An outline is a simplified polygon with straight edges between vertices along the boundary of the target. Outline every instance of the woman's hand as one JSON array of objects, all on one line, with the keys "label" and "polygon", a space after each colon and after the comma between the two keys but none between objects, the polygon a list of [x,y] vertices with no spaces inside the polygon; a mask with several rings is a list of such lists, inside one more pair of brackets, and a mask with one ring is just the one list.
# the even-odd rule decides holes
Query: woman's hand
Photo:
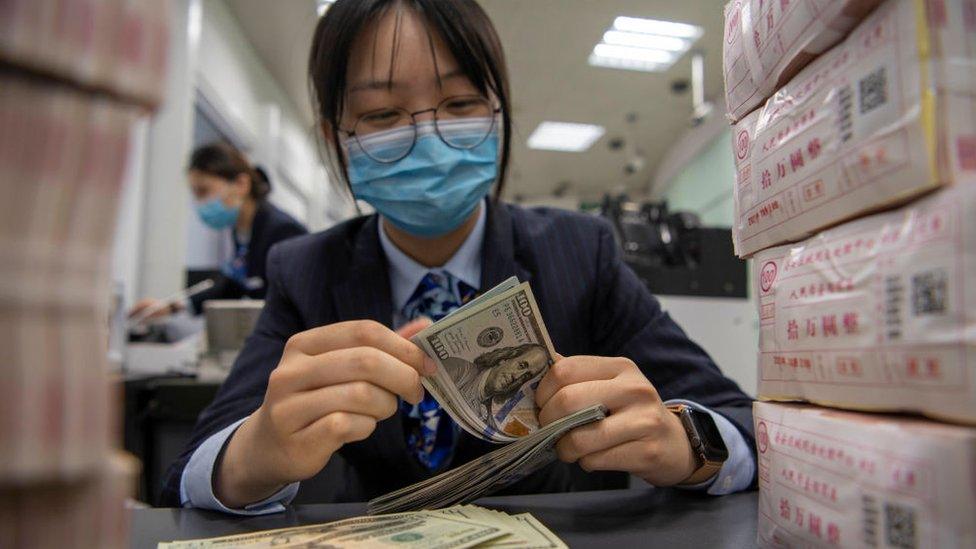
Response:
[{"label": "woman's hand", "polygon": [[142,321],[155,320],[163,318],[182,310],[182,306],[178,303],[172,303],[166,304],[161,300],[153,298],[144,298],[136,303],[129,311],[129,318],[133,318],[138,316],[146,310],[155,309]]},{"label": "woman's hand", "polygon": [[343,322],[298,333],[289,339],[277,368],[271,373],[263,404],[238,428],[228,443],[216,476],[215,494],[224,505],[238,508],[266,498],[283,486],[316,475],[342,445],[367,438],[378,422],[393,415],[398,409],[398,396],[411,403],[419,403],[424,395],[419,373],[433,374],[433,365],[421,349],[407,339],[431,323],[424,319],[410,323],[397,333],[374,321]]},{"label": "woman's hand", "polygon": [[540,421],[543,425],[590,406],[602,403],[611,412],[605,419],[575,429],[564,435],[557,444],[557,453],[562,462],[577,462],[587,471],[604,470],[625,471],[638,476],[655,486],[675,485],[690,477],[696,468],[696,461],[687,436],[679,419],[665,407],[656,390],[630,359],[587,356],[558,357],[536,389],[536,399],[540,409]]}]

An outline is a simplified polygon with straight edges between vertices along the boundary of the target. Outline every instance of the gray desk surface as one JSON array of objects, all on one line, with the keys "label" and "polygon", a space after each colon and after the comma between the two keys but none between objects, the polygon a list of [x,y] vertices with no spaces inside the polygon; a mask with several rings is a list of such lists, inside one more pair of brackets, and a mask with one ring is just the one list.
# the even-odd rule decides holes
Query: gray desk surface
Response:
[{"label": "gray desk surface", "polygon": [[[750,492],[720,497],[670,490],[638,489],[485,498],[475,503],[511,513],[530,512],[572,547],[609,547],[615,549],[646,547],[744,548],[755,547],[757,526],[757,492]],[[364,514],[365,504],[351,503],[295,506],[280,514],[260,517],[238,518],[207,511],[172,509],[145,509],[132,511],[132,547],[139,549],[156,548],[156,542],[220,536],[252,531],[326,522]]]}]

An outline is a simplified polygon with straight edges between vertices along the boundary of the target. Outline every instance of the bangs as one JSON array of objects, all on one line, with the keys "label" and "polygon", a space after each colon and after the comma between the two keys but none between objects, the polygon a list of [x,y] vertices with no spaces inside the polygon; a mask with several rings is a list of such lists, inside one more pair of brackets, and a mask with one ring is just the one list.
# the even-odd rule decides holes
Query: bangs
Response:
[{"label": "bangs", "polygon": [[376,68],[379,21],[393,10],[394,25],[390,63],[386,70],[389,76],[387,85],[392,85],[395,64],[401,47],[401,28],[404,15],[408,9],[419,15],[424,27],[428,46],[438,80],[438,86],[442,85],[440,70],[435,52],[435,36],[442,41],[455,59],[461,72],[482,96],[492,96],[500,105],[503,132],[499,176],[495,192],[495,198],[501,196],[509,160],[511,126],[508,81],[502,47],[494,27],[480,6],[472,0],[338,0],[319,21],[314,36],[309,59],[309,83],[312,106],[318,117],[319,129],[315,134],[327,137],[326,160],[335,178],[349,187],[346,171],[346,163],[340,150],[339,124],[345,105],[348,64],[354,45],[363,32],[372,30],[371,62]]}]

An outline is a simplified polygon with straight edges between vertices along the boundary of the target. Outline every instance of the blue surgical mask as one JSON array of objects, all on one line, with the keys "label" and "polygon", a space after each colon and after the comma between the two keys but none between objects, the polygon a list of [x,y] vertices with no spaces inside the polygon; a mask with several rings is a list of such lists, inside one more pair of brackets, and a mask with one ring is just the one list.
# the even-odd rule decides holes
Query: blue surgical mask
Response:
[{"label": "blue surgical mask", "polygon": [[[418,123],[416,143],[408,156],[393,163],[381,163],[366,155],[355,140],[346,141],[349,154],[349,179],[354,196],[370,204],[387,220],[399,229],[416,236],[431,237],[441,236],[459,227],[473,212],[497,178],[498,140],[497,132],[493,131],[478,145],[470,149],[457,149],[446,144],[434,130],[433,122]],[[366,139],[389,143],[412,138],[411,132],[391,130],[370,135]],[[441,131],[466,132],[463,124],[454,129],[441,127]]]},{"label": "blue surgical mask", "polygon": [[195,207],[198,215],[204,224],[215,230],[220,230],[231,227],[236,223],[239,213],[240,207],[229,207],[224,204],[219,197],[216,197],[205,201],[196,203]]}]

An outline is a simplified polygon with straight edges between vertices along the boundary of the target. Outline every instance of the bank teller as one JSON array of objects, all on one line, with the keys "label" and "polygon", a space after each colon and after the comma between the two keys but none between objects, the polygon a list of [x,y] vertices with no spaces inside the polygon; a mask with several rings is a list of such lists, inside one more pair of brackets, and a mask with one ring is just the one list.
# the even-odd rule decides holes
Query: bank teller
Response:
[{"label": "bank teller", "polygon": [[265,269],[269,250],[274,245],[290,237],[307,234],[306,228],[298,221],[269,202],[271,186],[268,176],[262,168],[251,165],[237,149],[225,143],[212,143],[198,148],[192,153],[187,173],[196,213],[205,225],[214,231],[227,232],[233,244],[233,256],[221,267],[221,275],[215,278],[213,288],[192,296],[186,303],[179,301],[163,305],[157,299],[149,298],[139,301],[130,312],[133,317],[149,307],[159,310],[150,317],[156,318],[176,312],[188,306],[194,314],[201,314],[204,301],[212,299],[263,299],[267,290]]},{"label": "bank teller", "polygon": [[610,408],[607,419],[570,431],[557,445],[560,460],[509,487],[508,493],[579,490],[580,471],[627,471],[656,486],[684,485],[717,495],[748,488],[755,482],[751,401],[682,331],[622,260],[608,223],[598,218],[556,209],[526,209],[501,202],[512,136],[511,102],[502,46],[489,17],[474,0],[337,0],[317,23],[308,68],[321,129],[338,167],[335,176],[379,213],[352,219],[326,231],[284,242],[269,252],[266,305],[256,327],[214,401],[200,416],[188,446],[167,474],[163,502],[248,515],[279,511],[296,495],[301,481],[316,475],[337,452],[346,459],[358,500],[373,497],[455,467],[497,447],[462,432],[421,386],[420,375],[431,375],[433,365],[407,338],[464,301],[513,275],[531,283],[555,349],[561,354],[539,384],[536,395],[542,424],[599,402]]}]

